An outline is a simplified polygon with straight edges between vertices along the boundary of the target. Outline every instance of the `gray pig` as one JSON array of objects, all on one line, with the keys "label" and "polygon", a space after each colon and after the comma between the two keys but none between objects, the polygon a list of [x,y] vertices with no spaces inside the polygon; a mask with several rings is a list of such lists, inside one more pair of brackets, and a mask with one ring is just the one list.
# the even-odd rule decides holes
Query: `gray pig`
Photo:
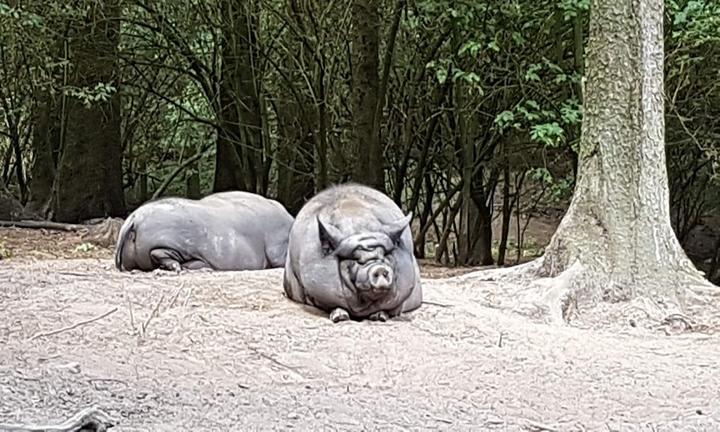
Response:
[{"label": "gray pig", "polygon": [[371,188],[354,184],[346,184],[329,188],[309,200],[299,212],[291,229],[284,275],[285,294],[294,301],[311,305],[329,313],[329,318],[335,323],[353,318],[381,321],[418,308],[422,301],[419,267],[413,253],[412,235],[409,226],[411,214],[405,216],[399,207],[387,196]]},{"label": "gray pig", "polygon": [[134,270],[151,271],[158,268],[174,271],[204,269],[225,271],[242,270],[256,270],[281,267],[285,264],[289,231],[294,219],[280,203],[252,193],[232,191],[213,194],[199,200],[180,198],[164,198],[144,204],[137,209],[126,219],[119,233],[115,254],[115,265],[120,270]]}]

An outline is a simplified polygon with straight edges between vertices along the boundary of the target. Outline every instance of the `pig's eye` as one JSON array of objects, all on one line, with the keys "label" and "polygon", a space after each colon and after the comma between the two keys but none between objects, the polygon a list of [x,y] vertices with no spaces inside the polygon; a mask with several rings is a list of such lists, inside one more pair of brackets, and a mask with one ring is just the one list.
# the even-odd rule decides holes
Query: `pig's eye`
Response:
[{"label": "pig's eye", "polygon": [[353,254],[353,258],[358,264],[363,265],[373,259],[373,255],[372,253],[362,249],[356,249]]},{"label": "pig's eye", "polygon": [[353,275],[354,278],[356,274],[358,269],[358,265],[356,262],[352,261],[351,261],[348,269],[351,275]]}]

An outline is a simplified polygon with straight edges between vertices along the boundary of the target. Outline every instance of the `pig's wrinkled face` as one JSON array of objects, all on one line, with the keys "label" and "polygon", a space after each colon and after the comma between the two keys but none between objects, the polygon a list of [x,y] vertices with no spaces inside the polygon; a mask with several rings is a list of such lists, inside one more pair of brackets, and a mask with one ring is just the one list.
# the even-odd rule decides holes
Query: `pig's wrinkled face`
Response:
[{"label": "pig's wrinkled face", "polygon": [[396,261],[394,254],[399,244],[401,235],[409,223],[411,216],[407,217],[387,227],[386,232],[374,232],[352,235],[344,238],[337,228],[318,219],[320,229],[321,245],[326,256],[332,255],[338,260],[341,279],[344,285],[352,290],[361,298],[367,301],[375,302],[393,294],[396,284]]},{"label": "pig's wrinkled face", "polygon": [[356,248],[349,257],[338,256],[340,263],[340,271],[344,284],[354,288],[358,295],[370,301],[377,301],[388,295],[395,287],[395,261],[391,251],[386,250],[383,246],[378,245],[368,249],[360,247]]}]

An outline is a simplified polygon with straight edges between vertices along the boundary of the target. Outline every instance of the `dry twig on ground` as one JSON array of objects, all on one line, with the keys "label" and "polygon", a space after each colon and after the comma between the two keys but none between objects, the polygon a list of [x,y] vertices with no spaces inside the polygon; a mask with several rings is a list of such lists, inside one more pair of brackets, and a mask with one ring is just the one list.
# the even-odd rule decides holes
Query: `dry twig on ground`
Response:
[{"label": "dry twig on ground", "polygon": [[158,313],[161,304],[165,297],[163,293],[155,306],[146,320],[143,324],[141,330],[143,338],[144,337],[151,321]]},{"label": "dry twig on ground", "polygon": [[108,316],[117,311],[118,307],[114,307],[114,308],[100,315],[87,320],[82,321],[63,328],[47,332],[43,332],[37,333],[30,338],[30,340],[34,340],[41,337],[45,337],[58,334],[63,332],[72,330],[84,325],[92,323],[100,320]]}]

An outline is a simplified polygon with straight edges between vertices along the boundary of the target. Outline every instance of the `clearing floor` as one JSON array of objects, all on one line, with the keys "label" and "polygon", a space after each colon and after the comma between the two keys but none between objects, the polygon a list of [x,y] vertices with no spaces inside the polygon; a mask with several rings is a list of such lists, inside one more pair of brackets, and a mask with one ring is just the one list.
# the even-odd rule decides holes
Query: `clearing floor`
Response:
[{"label": "clearing floor", "polygon": [[117,272],[108,257],[65,259],[8,259],[0,261],[0,423],[58,423],[82,409],[95,404],[115,418],[114,431],[198,431],[317,430],[368,431],[394,430],[519,431],[720,431],[720,336],[694,334],[674,336],[639,328],[609,332],[568,326],[556,327],[493,307],[487,292],[504,293],[503,287],[487,283],[454,283],[452,279],[424,279],[425,306],[387,323],[363,322],[331,323],[325,315],[286,300],[282,290],[282,270],[215,273],[206,272],[138,274]]}]

